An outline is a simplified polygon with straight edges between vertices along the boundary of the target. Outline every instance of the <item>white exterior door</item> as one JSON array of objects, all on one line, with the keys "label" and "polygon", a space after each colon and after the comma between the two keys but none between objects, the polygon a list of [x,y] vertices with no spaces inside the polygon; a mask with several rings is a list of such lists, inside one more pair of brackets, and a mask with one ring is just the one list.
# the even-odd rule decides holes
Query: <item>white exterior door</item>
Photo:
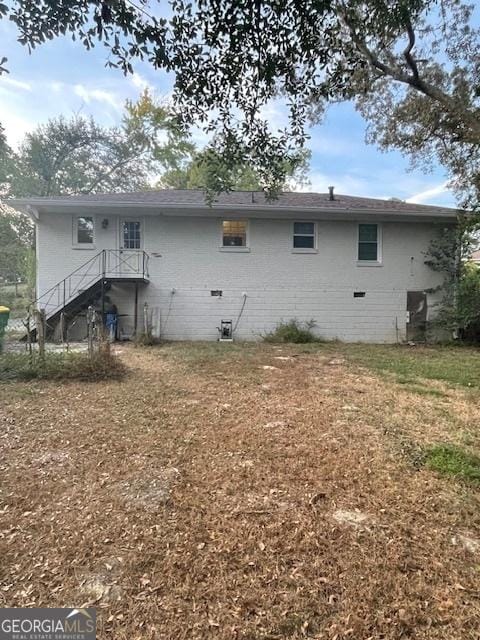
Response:
[{"label": "white exterior door", "polygon": [[119,245],[120,249],[119,256],[119,271],[124,274],[136,274],[141,273],[143,256],[143,225],[141,220],[136,218],[125,218],[120,220],[120,232]]}]

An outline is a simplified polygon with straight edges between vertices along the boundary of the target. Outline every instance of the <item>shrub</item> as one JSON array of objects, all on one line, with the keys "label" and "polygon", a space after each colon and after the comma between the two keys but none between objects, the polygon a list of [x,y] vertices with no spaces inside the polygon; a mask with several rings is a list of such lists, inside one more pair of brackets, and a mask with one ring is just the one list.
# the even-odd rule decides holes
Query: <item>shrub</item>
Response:
[{"label": "shrub", "polygon": [[427,467],[444,475],[448,475],[480,485],[480,458],[472,454],[466,452],[459,447],[449,444],[438,444],[427,450],[425,460]]},{"label": "shrub", "polygon": [[137,334],[134,339],[134,346],[139,347],[152,346],[160,343],[160,340],[152,335],[151,331],[146,332],[142,332]]},{"label": "shrub", "polygon": [[321,339],[315,335],[312,331],[316,323],[312,320],[305,322],[301,322],[295,319],[293,319],[286,322],[280,322],[274,330],[264,335],[264,341],[271,343],[306,343],[321,342]]},{"label": "shrub", "polygon": [[9,309],[13,309],[16,299],[15,292],[10,290],[8,290],[8,291],[4,289],[5,290],[0,290],[0,305],[8,307]]},{"label": "shrub", "polygon": [[5,354],[0,357],[0,380],[26,380],[39,379],[95,381],[105,379],[118,379],[122,377],[126,370],[122,362],[116,356],[104,351],[95,353],[91,358],[87,353],[46,353],[43,362],[36,353],[32,362],[28,354]]}]

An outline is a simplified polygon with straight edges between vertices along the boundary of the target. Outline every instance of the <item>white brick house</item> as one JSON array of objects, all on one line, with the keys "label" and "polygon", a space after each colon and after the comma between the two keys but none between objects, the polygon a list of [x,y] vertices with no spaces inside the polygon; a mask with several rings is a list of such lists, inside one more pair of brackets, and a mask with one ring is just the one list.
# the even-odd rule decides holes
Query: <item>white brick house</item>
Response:
[{"label": "white brick house", "polygon": [[284,319],[315,320],[315,331],[322,337],[347,341],[398,342],[412,335],[432,314],[432,296],[425,292],[439,284],[441,278],[423,263],[430,242],[443,226],[455,224],[457,212],[453,209],[338,195],[288,192],[271,202],[258,192],[237,192],[221,195],[211,207],[206,204],[203,192],[193,190],[168,190],[139,193],[24,199],[9,202],[18,210],[27,211],[35,221],[37,231],[38,305],[45,308],[52,321],[61,308],[69,309],[70,331],[78,337],[84,331],[75,302],[83,298],[83,310],[88,296],[102,287],[107,300],[118,307],[121,334],[127,336],[141,329],[145,301],[152,318],[154,333],[166,339],[216,340],[221,320],[232,320],[235,339],[254,340]]}]

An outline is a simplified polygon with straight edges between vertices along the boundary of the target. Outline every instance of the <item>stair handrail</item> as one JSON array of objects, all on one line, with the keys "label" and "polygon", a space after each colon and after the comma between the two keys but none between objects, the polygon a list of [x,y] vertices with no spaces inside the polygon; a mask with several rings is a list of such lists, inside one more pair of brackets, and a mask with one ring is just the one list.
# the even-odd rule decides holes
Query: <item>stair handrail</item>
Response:
[{"label": "stair handrail", "polygon": [[[67,297],[67,290],[66,283],[80,271],[89,265],[94,264],[102,255],[101,268],[94,274],[94,279],[97,279],[104,275],[105,271],[105,249],[104,249],[91,258],[54,285],[49,289],[38,296],[28,305],[28,309],[31,310],[39,307],[39,302],[43,299],[47,298],[46,307],[48,305],[53,295],[56,291],[61,291],[63,284],[63,306],[74,297],[74,293],[76,292],[86,276],[91,273],[88,271],[82,275],[82,280],[80,280],[75,289],[69,289],[69,294]],[[57,304],[57,307],[62,306]]]},{"label": "stair handrail", "polygon": [[[32,301],[27,308],[30,312],[36,308],[45,308],[49,306],[51,300],[55,293],[63,293],[63,295],[58,297],[53,309],[52,314],[56,312],[61,308],[66,306],[66,304],[75,298],[75,294],[79,291],[80,287],[84,283],[87,276],[92,276],[88,281],[88,286],[101,278],[105,278],[107,270],[107,252],[112,254],[121,253],[129,250],[103,249],[50,288]],[[141,273],[143,279],[147,279],[149,276],[148,272],[149,256],[147,252],[138,250],[138,254],[142,253]],[[81,277],[72,290],[71,284],[72,280],[78,273]],[[98,268],[94,272],[90,271],[90,267],[98,262]],[[79,274],[87,267],[87,272]],[[43,300],[42,306],[38,303]],[[139,268],[138,275],[140,275],[140,263]],[[67,293],[67,283],[69,284]]]}]

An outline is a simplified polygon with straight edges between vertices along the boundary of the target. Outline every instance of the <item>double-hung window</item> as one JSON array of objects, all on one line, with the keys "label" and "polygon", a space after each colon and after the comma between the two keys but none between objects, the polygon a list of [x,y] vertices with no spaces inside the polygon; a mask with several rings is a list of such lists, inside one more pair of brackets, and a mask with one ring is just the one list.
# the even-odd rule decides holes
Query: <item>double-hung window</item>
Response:
[{"label": "double-hung window", "polygon": [[367,223],[358,225],[358,261],[366,263],[378,263],[381,261],[380,240],[380,229],[378,224],[373,224]]},{"label": "double-hung window", "polygon": [[73,219],[73,244],[79,247],[89,248],[93,247],[94,241],[94,220],[92,216],[78,216]]},{"label": "double-hung window", "polygon": [[316,226],[314,222],[294,222],[293,229],[293,249],[304,250],[315,250],[316,246]]}]

